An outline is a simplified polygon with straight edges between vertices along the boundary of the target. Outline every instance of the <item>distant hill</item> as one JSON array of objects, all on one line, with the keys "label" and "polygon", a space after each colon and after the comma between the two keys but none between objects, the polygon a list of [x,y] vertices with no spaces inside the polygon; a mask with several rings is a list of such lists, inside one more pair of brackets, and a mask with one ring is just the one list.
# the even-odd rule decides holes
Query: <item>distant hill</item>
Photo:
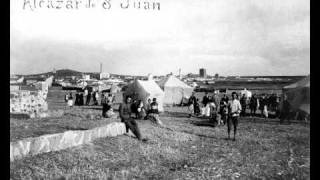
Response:
[{"label": "distant hill", "polygon": [[82,76],[83,73],[78,71],[67,69],[60,69],[62,70],[57,70],[55,76],[56,78],[70,76]]},{"label": "distant hill", "polygon": [[59,70],[56,70],[56,71],[55,75],[53,72],[49,72],[36,74],[24,75],[25,78],[31,78],[44,76],[47,77],[53,75],[57,78],[59,78],[69,76],[82,76],[83,73],[81,72],[69,69],[63,69]]}]

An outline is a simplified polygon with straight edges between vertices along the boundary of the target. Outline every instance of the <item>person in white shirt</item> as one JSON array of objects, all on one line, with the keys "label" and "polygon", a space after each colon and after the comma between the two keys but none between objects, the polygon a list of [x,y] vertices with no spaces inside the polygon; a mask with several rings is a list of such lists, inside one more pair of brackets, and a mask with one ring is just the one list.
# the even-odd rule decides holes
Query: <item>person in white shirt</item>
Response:
[{"label": "person in white shirt", "polygon": [[227,121],[228,133],[228,139],[230,139],[230,134],[232,123],[234,127],[234,136],[233,140],[235,141],[236,132],[237,130],[238,120],[241,110],[242,110],[241,105],[237,97],[238,96],[236,92],[232,92],[232,100],[228,103],[229,111],[229,117]]}]

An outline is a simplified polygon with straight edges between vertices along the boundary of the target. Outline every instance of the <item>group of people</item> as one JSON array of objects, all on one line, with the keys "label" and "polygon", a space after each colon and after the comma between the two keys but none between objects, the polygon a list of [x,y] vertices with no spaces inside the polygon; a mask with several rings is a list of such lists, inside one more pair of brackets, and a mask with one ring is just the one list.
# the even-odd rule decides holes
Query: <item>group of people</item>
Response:
[{"label": "group of people", "polygon": [[[73,107],[73,105],[80,106],[87,105],[85,106],[94,105],[99,105],[99,93],[96,89],[96,91],[89,91],[87,88],[83,90],[85,91],[77,91],[75,94],[75,98],[71,92],[66,94],[65,97],[65,101],[69,107]],[[101,98],[101,102],[102,100],[104,98]],[[75,99],[73,102],[74,97]]]},{"label": "group of people", "polygon": [[238,96],[239,95],[235,92],[232,93],[232,98],[229,102],[229,98],[227,97],[225,93],[221,99],[220,100],[216,92],[213,96],[210,96],[206,91],[205,95],[202,100],[203,107],[201,109],[200,106],[199,99],[195,97],[194,91],[189,99],[189,106],[193,105],[194,115],[199,116],[201,110],[206,112],[200,114],[203,116],[209,117],[210,120],[219,125],[222,124],[222,125],[227,124],[228,130],[228,139],[230,139],[230,133],[232,125],[233,125],[234,129],[234,135],[233,140],[235,140],[236,133],[238,124],[238,119],[242,110],[242,109]]},{"label": "group of people", "polygon": [[255,94],[252,95],[252,97],[246,97],[245,94],[243,94],[240,100],[240,102],[242,106],[243,109],[241,113],[241,116],[247,116],[246,110],[249,109],[250,109],[250,116],[257,116],[256,111],[259,110],[262,117],[268,118],[268,115],[270,111],[274,111],[276,114],[275,118],[276,117],[279,115],[280,109],[279,110],[280,104],[280,97],[275,94],[267,95],[269,94],[263,94],[259,97]]},{"label": "group of people", "polygon": [[125,98],[125,102],[121,104],[119,108],[119,112],[121,120],[125,125],[126,127],[126,132],[128,133],[130,129],[136,137],[140,140],[144,141],[146,139],[143,139],[139,128],[135,120],[136,119],[145,119],[145,120],[149,119],[153,121],[157,124],[162,126],[164,124],[160,121],[159,116],[159,112],[157,100],[155,97],[151,103],[151,99],[149,99],[145,107],[143,104],[143,100],[134,100],[132,103],[132,99],[129,95]]},{"label": "group of people", "polygon": [[[235,140],[239,116],[247,116],[246,109],[249,108],[251,116],[255,116],[257,109],[260,109],[263,116],[268,117],[265,112],[269,108],[278,112],[280,102],[280,98],[274,94],[267,96],[264,94],[258,98],[256,94],[249,98],[245,96],[245,94],[240,97],[236,92],[232,92],[232,97],[231,101],[225,93],[221,99],[216,92],[211,97],[207,92],[202,100],[201,105],[198,98],[196,98],[194,91],[189,99],[189,106],[193,106],[193,112],[197,117],[202,116],[209,117],[210,120],[218,125],[223,125],[227,124],[228,130],[228,139],[230,139],[230,132],[233,125],[234,135],[233,140]],[[139,119],[150,120],[161,126],[164,126],[159,117],[158,103],[156,98],[148,99],[146,104],[141,100],[137,99],[133,99],[129,96],[126,96],[124,103],[120,104],[119,111],[121,122],[125,122],[127,134],[129,129],[134,133],[139,140],[143,140],[139,129],[135,119]],[[89,105],[91,97],[93,97],[93,104],[98,105],[98,100],[99,96],[97,91],[90,92],[86,88],[83,93],[78,91],[75,95],[75,105]],[[107,118],[115,115],[112,106],[114,102],[114,98],[113,94],[101,93],[102,116]],[[64,97],[69,107],[73,107],[73,97],[71,92]],[[284,113],[278,114],[283,119],[288,116]],[[289,105],[284,107],[284,110],[288,109]],[[84,98],[87,101],[84,103]],[[289,103],[284,103],[285,105]]]}]

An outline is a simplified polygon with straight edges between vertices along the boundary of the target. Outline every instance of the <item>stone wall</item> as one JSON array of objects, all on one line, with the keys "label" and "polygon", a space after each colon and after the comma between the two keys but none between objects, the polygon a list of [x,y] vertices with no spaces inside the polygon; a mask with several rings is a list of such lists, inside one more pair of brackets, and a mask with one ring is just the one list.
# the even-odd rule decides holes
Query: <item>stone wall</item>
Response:
[{"label": "stone wall", "polygon": [[35,117],[39,114],[48,110],[48,105],[46,100],[48,91],[47,89],[43,89],[45,90],[31,91],[20,90],[18,91],[11,91],[10,94],[10,113],[17,114],[21,113],[22,114],[26,114],[30,116],[31,117]]},{"label": "stone wall", "polygon": [[105,126],[96,128],[90,130],[78,131],[67,131],[63,133],[45,135],[38,137],[32,138],[28,138],[15,142],[10,142],[10,162],[30,155],[34,155],[46,152],[57,151],[87,143],[95,139],[110,136],[115,136],[120,135],[125,133],[125,127],[124,123],[118,122],[114,122]]}]

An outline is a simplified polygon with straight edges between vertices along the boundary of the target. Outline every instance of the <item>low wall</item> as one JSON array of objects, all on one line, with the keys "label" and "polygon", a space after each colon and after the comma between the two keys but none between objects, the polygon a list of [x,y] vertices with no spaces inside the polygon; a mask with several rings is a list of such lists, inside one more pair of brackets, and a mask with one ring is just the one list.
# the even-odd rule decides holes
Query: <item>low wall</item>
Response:
[{"label": "low wall", "polygon": [[63,133],[51,134],[33,138],[28,138],[15,142],[10,142],[10,161],[14,161],[14,160],[22,158],[29,155],[34,155],[46,152],[57,151],[62,150],[67,148],[84,144],[89,142],[95,139],[110,136],[115,136],[120,135],[125,133],[126,131],[124,123],[118,122],[114,122],[105,126],[96,128],[90,130],[78,131],[67,131]]},{"label": "low wall", "polygon": [[11,91],[10,94],[10,113],[17,113],[28,114],[31,116],[29,117],[34,117],[38,114],[42,112],[46,112],[48,109],[48,105],[46,100],[47,96],[47,91],[37,91],[35,92],[22,90],[20,91]]}]

